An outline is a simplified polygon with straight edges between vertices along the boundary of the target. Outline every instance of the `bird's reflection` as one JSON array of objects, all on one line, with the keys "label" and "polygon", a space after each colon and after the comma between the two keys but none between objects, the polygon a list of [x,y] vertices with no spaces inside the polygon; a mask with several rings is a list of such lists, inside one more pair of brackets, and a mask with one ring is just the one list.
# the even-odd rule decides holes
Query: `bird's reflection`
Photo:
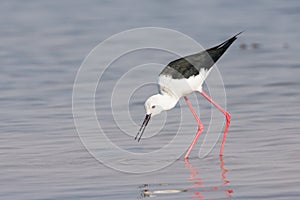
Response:
[{"label": "bird's reflection", "polygon": [[[185,159],[185,167],[190,174],[188,178],[188,182],[194,184],[187,188],[175,189],[172,188],[172,184],[165,183],[163,184],[143,184],[139,186],[141,196],[139,198],[144,198],[155,197],[159,195],[172,195],[176,194],[189,193],[194,194],[190,197],[193,199],[203,199],[207,198],[208,194],[218,192],[216,191],[224,192],[224,196],[221,198],[232,198],[233,190],[229,186],[230,181],[227,179],[226,175],[228,171],[225,167],[225,163],[224,158],[220,155],[220,171],[221,169],[220,178],[222,183],[214,186],[209,186],[209,187],[205,185],[205,181],[201,177],[201,173],[190,163],[188,159]],[[155,186],[156,188],[154,191],[147,188]],[[168,189],[165,188],[168,187]],[[162,189],[157,189],[160,188]]]},{"label": "bird's reflection", "polygon": [[225,169],[225,162],[223,157],[221,155],[220,158],[219,156],[220,160],[221,178],[223,183],[221,186],[215,186],[210,189],[206,189],[202,190],[205,185],[204,181],[200,178],[200,174],[198,170],[194,168],[187,158],[186,160],[185,158],[185,165],[188,170],[190,170],[191,174],[190,173],[189,181],[194,183],[194,185],[187,190],[193,190],[194,196],[192,196],[193,200],[194,198],[198,199],[202,199],[206,198],[204,194],[202,193],[206,193],[218,191],[224,191],[227,198],[231,198],[233,193],[233,190],[228,188],[230,182],[229,181],[226,176],[226,174],[228,171],[229,170]]}]

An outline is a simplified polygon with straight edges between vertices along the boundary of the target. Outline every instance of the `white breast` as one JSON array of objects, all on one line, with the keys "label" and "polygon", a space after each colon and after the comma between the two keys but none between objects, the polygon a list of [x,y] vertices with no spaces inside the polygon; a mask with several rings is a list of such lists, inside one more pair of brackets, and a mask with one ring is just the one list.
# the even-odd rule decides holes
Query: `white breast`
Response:
[{"label": "white breast", "polygon": [[212,68],[211,69],[207,71],[203,69],[201,69],[199,74],[196,76],[192,76],[187,79],[186,78],[180,79],[174,79],[170,76],[166,75],[160,75],[159,78],[158,82],[160,86],[160,89],[162,93],[167,93],[171,95],[175,96],[178,98],[189,94],[195,91],[202,91],[202,85],[205,79],[208,75]]}]

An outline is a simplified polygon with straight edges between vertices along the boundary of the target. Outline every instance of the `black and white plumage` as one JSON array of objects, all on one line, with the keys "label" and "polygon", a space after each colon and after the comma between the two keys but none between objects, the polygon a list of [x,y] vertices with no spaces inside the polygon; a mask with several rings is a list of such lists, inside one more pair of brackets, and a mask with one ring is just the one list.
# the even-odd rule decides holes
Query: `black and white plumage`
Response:
[{"label": "black and white plumage", "polygon": [[234,36],[226,41],[216,46],[201,52],[181,58],[178,59],[171,62],[164,68],[160,74],[161,75],[171,75],[173,79],[177,79],[188,78],[191,76],[195,76],[199,74],[200,70],[203,69],[207,71],[213,66],[224,53],[232,43],[236,40],[238,35],[242,33],[238,33],[238,34]]},{"label": "black and white plumage", "polygon": [[164,110],[169,110],[174,108],[180,98],[184,96],[187,99],[185,96],[193,92],[199,91],[198,92],[202,93],[202,85],[212,68],[212,67],[236,39],[238,35],[242,33],[242,31],[234,36],[222,43],[216,46],[195,54],[180,58],[169,63],[162,71],[159,76],[158,82],[160,86],[160,93],[152,96],[145,101],[146,117],[136,137],[136,139],[140,140],[145,129],[151,117],[160,113]]}]

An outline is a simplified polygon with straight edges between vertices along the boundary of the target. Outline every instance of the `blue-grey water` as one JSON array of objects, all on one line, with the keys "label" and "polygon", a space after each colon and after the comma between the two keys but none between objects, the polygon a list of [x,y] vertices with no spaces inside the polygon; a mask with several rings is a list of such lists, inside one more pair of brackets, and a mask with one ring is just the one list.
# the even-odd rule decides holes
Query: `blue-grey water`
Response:
[{"label": "blue-grey water", "polygon": [[[300,111],[300,56],[300,3],[296,1],[184,1],[79,1],[12,1],[1,1],[0,12],[0,113],[0,199],[152,199],[299,199],[300,195],[300,125],[299,121]],[[149,26],[173,29],[188,35],[206,48],[218,43],[240,31],[245,31],[217,64],[225,85],[227,100],[227,108],[233,117],[223,158],[218,157],[219,145],[205,158],[198,158],[198,150],[194,149],[189,162],[179,159],[162,169],[148,173],[132,174],[113,169],[96,160],[85,148],[78,135],[73,121],[72,104],[73,85],[80,66],[87,54],[97,45],[112,35],[129,29]],[[171,140],[173,135],[161,133],[150,138],[144,138],[140,144],[114,127],[115,121],[110,117],[109,98],[102,95],[113,90],[110,80],[119,79],[125,71],[120,63],[116,63],[111,72],[106,72],[111,77],[102,80],[105,87],[98,86],[96,93],[96,108],[98,117],[107,132],[111,132],[110,139],[121,148],[137,153],[151,151]],[[126,66],[153,63],[168,63],[173,55],[150,50],[123,59]],[[148,97],[137,91],[129,102],[132,121],[140,125],[144,113],[143,101]],[[201,117],[206,128],[210,118],[206,115],[209,105],[198,93],[197,98],[203,111]],[[181,108],[177,107],[168,116],[169,132],[178,127],[176,116]],[[197,131],[196,123],[192,121],[181,125],[191,137]],[[134,86],[136,81],[143,81],[146,73],[141,72],[127,83]],[[121,112],[123,102],[121,98],[115,102],[116,110]],[[145,157],[145,163],[133,166],[137,170],[150,163],[149,158]],[[160,117],[151,122],[152,129],[158,127]],[[153,84],[143,88],[154,93],[156,89]],[[147,79],[155,81],[157,77],[147,73]],[[124,159],[120,164],[130,168],[130,163]],[[186,147],[178,144],[174,149],[181,148],[183,154]],[[126,41],[119,41],[118,46],[127,46]],[[173,41],[174,48],[183,44]],[[145,131],[145,137],[149,137],[150,131]],[[136,133],[138,126],[130,128]],[[103,152],[109,154],[109,150],[103,148]]]}]

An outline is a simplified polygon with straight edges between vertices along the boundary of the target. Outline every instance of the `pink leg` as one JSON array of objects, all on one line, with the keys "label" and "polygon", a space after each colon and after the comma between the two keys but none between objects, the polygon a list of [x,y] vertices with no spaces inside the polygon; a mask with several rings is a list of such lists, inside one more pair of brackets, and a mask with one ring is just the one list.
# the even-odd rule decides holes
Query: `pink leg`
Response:
[{"label": "pink leg", "polygon": [[197,114],[192,106],[191,102],[189,100],[185,95],[184,98],[188,106],[192,113],[198,124],[198,131],[194,139],[187,152],[185,156],[185,159],[187,159],[190,153],[200,136],[203,130],[203,123],[202,125],[201,121],[197,115]]},{"label": "pink leg", "polygon": [[228,134],[228,130],[230,125],[230,121],[231,117],[229,113],[225,110],[212,100],[212,98],[208,96],[205,92],[201,91],[203,92],[199,92],[210,102],[220,111],[225,115],[226,119],[226,125],[223,138],[222,143],[221,149],[220,151],[220,155],[223,155],[224,149],[225,144],[227,135]]}]

